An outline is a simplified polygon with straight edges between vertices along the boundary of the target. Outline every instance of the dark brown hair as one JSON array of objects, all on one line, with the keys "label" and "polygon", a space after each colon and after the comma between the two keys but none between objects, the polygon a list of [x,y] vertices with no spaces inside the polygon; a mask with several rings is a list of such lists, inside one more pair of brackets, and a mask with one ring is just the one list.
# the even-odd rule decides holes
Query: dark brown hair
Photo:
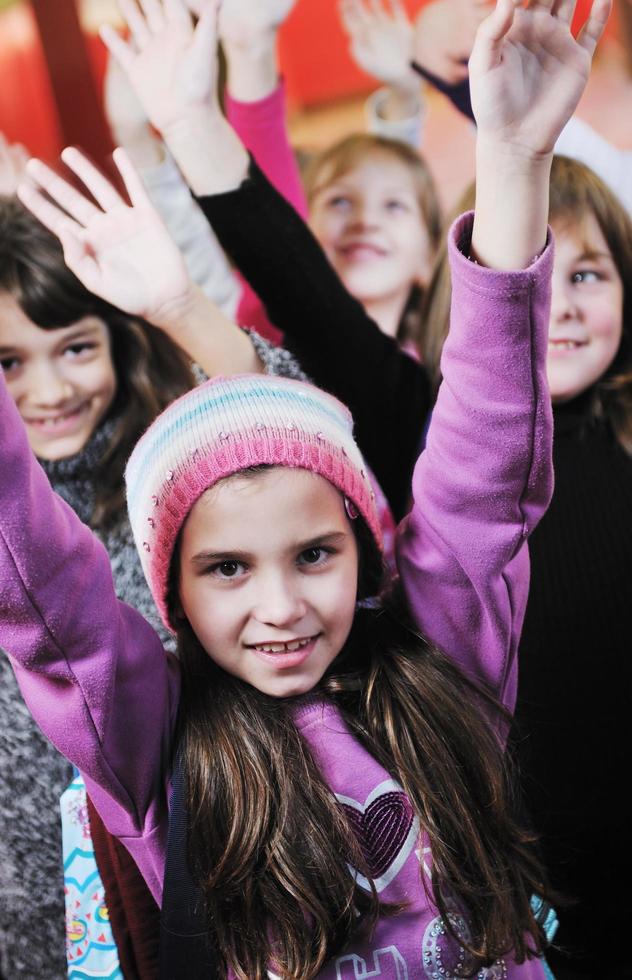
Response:
[{"label": "dark brown hair", "polygon": [[110,334],[112,358],[117,380],[117,393],[108,415],[116,419],[116,424],[95,476],[97,499],[91,522],[94,527],[104,526],[114,520],[124,506],[124,468],[133,447],[141,434],[161,411],[175,398],[194,385],[194,380],[187,357],[166,335],[138,318],[131,317],[87,291],[66,265],[58,241],[15,198],[0,198],[0,291],[10,294],[28,318],[40,328],[48,330],[68,326],[88,316],[98,316],[106,325]]},{"label": "dark brown hair", "polygon": [[[188,851],[192,871],[205,896],[210,939],[221,963],[241,980],[264,980],[271,962],[283,980],[310,980],[359,933],[369,934],[380,915],[396,915],[403,907],[381,904],[375,890],[362,890],[348,870],[351,863],[371,882],[370,871],[350,827],[293,720],[294,704],[264,695],[216,665],[184,621],[177,632],[182,673],[179,736],[183,754],[188,815]],[[427,644],[410,623],[400,594],[393,595],[378,608],[359,608],[347,644],[321,683],[318,694],[336,704],[354,736],[404,788],[432,848],[432,879],[429,883],[420,869],[419,887],[427,890],[455,939],[469,951],[463,977],[510,953],[520,962],[543,951],[542,914],[533,914],[529,898],[548,894],[531,835],[523,830],[513,815],[512,789],[499,732],[509,725],[504,710],[460,672],[448,658]],[[353,522],[359,553],[359,598],[376,593],[382,574],[381,560],[369,531],[360,518]],[[471,939],[455,935],[450,914],[456,906],[467,917]],[[170,602],[177,608],[178,554],[171,569]]]},{"label": "dark brown hair", "polygon": [[[441,213],[433,178],[425,162],[418,152],[404,142],[375,135],[361,133],[351,135],[334,144],[309,161],[304,170],[303,177],[308,203],[311,207],[315,195],[342,176],[355,169],[370,157],[390,158],[404,165],[409,171],[412,177],[421,214],[428,233],[428,239],[432,256],[438,246],[441,230]],[[408,341],[417,344],[421,323],[420,310],[423,290],[416,284],[412,289],[400,322],[397,338],[401,343]]]},{"label": "dark brown hair", "polygon": [[[623,285],[622,337],[620,347],[612,364],[594,386],[591,410],[593,418],[603,418],[608,421],[620,445],[628,454],[632,453],[632,220],[618,199],[591,169],[577,161],[557,155],[553,161],[550,185],[549,221],[559,227],[581,230],[583,222],[591,215],[596,219],[609,249]],[[421,342],[423,360],[436,390],[440,382],[440,356],[449,327],[451,285],[446,243],[441,247],[425,298]],[[460,200],[454,216],[474,206],[474,185],[470,185]]]}]

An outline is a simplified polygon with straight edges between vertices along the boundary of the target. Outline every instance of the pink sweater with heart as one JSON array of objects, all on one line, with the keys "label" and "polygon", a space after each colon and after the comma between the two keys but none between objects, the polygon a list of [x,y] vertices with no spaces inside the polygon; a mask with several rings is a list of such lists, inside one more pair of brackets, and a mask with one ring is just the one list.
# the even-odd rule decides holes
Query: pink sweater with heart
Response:
[{"label": "pink sweater with heart", "polygon": [[[527,598],[529,571],[526,539],[547,506],[552,488],[551,455],[552,420],[545,373],[552,252],[550,245],[528,270],[504,273],[479,267],[465,258],[471,232],[471,215],[457,220],[449,236],[453,294],[451,330],[444,349],[442,385],[424,452],[413,478],[413,509],[399,529],[398,563],[410,607],[420,630],[470,674],[486,682],[510,709],[515,701],[517,648]],[[30,451],[19,415],[0,377],[0,646],[8,652],[28,706],[47,736],[85,775],[87,788],[108,829],[125,841],[157,899],[161,899],[167,836],[171,746],[179,694],[179,673],[176,659],[166,655],[155,632],[137,612],[115,598],[107,554],[94,535],[54,493]],[[402,915],[380,922],[370,944],[359,944],[322,971],[325,980],[364,980],[371,977],[432,980],[454,976],[460,957],[459,945],[450,941],[419,881],[430,861],[406,797],[383,769],[351,737],[332,707],[315,702],[302,710],[296,720],[363,844],[380,894],[386,900],[409,902]],[[540,961],[517,965],[509,960],[479,973],[480,980],[539,980],[545,975]],[[468,923],[458,921],[458,928],[466,936]]]}]

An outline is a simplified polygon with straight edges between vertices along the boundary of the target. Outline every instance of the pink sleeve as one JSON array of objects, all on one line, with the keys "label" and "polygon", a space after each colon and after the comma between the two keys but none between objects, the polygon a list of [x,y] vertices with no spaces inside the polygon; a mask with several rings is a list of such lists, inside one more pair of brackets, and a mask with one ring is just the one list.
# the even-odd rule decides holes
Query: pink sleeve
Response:
[{"label": "pink sleeve", "polygon": [[[226,92],[225,106],[228,119],[242,141],[272,184],[305,220],[307,216],[307,204],[296,159],[289,142],[286,121],[285,89],[282,80],[277,89],[268,96],[256,102],[249,103],[236,101]],[[259,299],[241,275],[242,291],[237,313],[237,320],[240,325],[255,328],[260,334],[277,343],[281,341],[281,333],[271,324]]]},{"label": "pink sleeve", "polygon": [[398,564],[410,608],[422,633],[456,661],[463,670],[490,689],[510,709],[514,707],[517,681],[517,651],[528,594],[529,560],[526,540],[548,506],[552,490],[552,412],[546,377],[546,361],[552,261],[552,245],[526,270],[504,273],[478,266],[464,256],[471,234],[471,216],[463,216],[452,227],[449,245],[453,290],[450,332],[442,356],[443,379],[425,447],[413,473],[413,509],[399,528]]},{"label": "pink sleeve", "polygon": [[0,647],[7,651],[28,708],[46,736],[85,775],[88,790],[108,829],[144,855],[143,872],[155,896],[160,894],[167,822],[166,778],[170,762],[170,744],[179,694],[179,673],[173,659],[166,654],[156,633],[136,611],[116,598],[109,558],[103,546],[66,503],[54,493],[28,445],[22,421],[8,392],[0,369]]}]

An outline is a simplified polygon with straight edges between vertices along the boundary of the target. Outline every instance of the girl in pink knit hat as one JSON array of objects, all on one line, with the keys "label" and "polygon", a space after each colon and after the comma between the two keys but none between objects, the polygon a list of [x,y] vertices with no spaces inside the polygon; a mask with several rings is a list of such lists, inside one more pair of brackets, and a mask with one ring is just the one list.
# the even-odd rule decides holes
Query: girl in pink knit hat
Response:
[{"label": "girl in pink knit hat", "polygon": [[[550,161],[555,138],[581,95],[608,11],[608,0],[597,0],[577,41],[569,31],[573,4],[501,0],[479,31],[471,63],[472,93],[478,124],[478,209],[455,222],[450,239],[454,296],[451,332],[444,349],[443,379],[426,448],[414,470],[412,510],[399,528],[399,584],[381,582],[380,542],[372,493],[346,410],[336,399],[302,382],[247,375],[211,381],[173,403],[145,433],[130,459],[126,475],[130,519],[147,578],[166,625],[177,634],[180,660],[166,655],[152,628],[113,594],[108,560],[92,535],[52,493],[29,452],[14,405],[0,389],[0,643],[8,649],[27,702],[47,735],[78,765],[108,828],[125,842],[163,908],[162,977],[403,978],[477,977],[481,980],[542,980],[545,912],[546,883],[530,837],[514,815],[502,743],[516,690],[516,653],[528,588],[527,537],[548,504],[552,486],[550,404],[545,373],[552,251],[546,228]],[[138,85],[157,86],[163,129],[196,193],[211,193],[243,177],[248,159],[212,108],[213,71],[204,72],[215,41],[215,2],[208,2],[195,32],[180,0],[144,0],[142,9],[125,2],[134,40],[119,49]],[[66,239],[66,248],[99,275],[82,216],[47,212]]]}]

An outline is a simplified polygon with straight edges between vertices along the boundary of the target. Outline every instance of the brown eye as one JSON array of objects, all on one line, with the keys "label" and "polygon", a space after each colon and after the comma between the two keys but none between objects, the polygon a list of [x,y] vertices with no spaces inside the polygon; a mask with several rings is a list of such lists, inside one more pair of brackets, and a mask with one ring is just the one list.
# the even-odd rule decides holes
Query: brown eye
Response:
[{"label": "brown eye", "polygon": [[243,564],[239,561],[235,559],[227,559],[212,565],[206,573],[219,579],[234,579],[240,577],[245,570]]},{"label": "brown eye", "polygon": [[305,566],[320,566],[324,565],[332,554],[332,550],[319,546],[314,546],[304,550],[299,557],[299,564]]}]

